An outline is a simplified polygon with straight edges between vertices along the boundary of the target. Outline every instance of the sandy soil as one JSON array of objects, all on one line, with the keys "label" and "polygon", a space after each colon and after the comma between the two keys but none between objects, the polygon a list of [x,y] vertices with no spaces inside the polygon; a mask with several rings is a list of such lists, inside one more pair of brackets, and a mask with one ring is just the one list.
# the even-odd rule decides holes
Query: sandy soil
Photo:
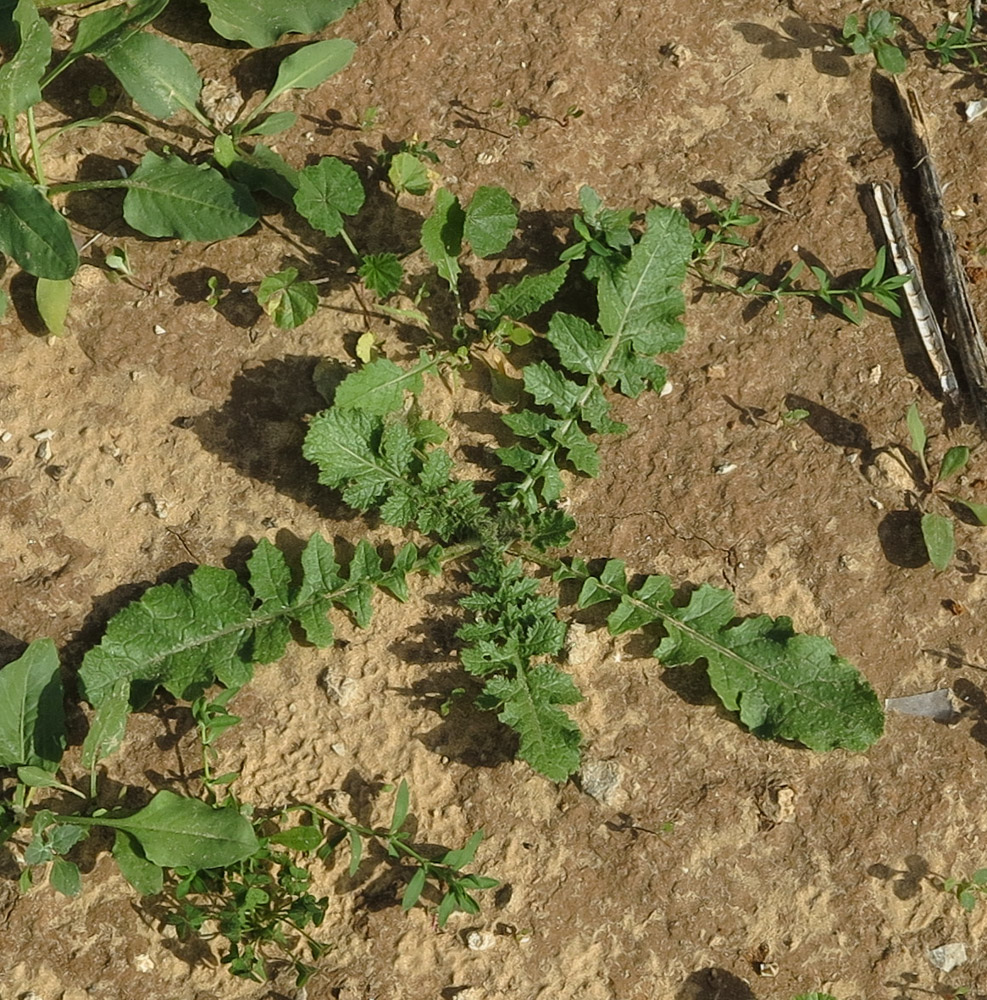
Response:
[{"label": "sandy soil", "polygon": [[[571,481],[572,512],[581,527],[574,553],[626,559],[632,569],[733,588],[743,613],[791,614],[800,629],[827,634],[885,698],[950,686],[970,707],[955,726],[890,715],[886,737],[866,754],[819,754],[753,739],[715,704],[699,671],[666,672],[636,643],[613,643],[591,615],[576,616],[568,666],[589,700],[577,709],[589,766],[613,769],[618,786],[598,802],[575,781],[558,788],[512,760],[511,734],[462,706],[443,719],[436,707],[463,680],[452,649],[456,611],[443,584],[428,580],[407,606],[381,600],[372,631],[344,628],[333,651],[295,647],[240,695],[221,767],[242,768],[241,797],[263,804],[307,796],[376,821],[374,788],[407,777],[421,839],[455,845],[483,827],[479,866],[505,882],[476,918],[457,916],[439,933],[425,910],[400,913],[395,874],[380,866],[350,879],[340,867],[318,874],[333,903],[323,934],[337,945],[307,989],[308,1000],[507,1000],[783,1000],[818,988],[845,1000],[918,1000],[962,987],[987,996],[986,907],[967,915],[935,882],[984,866],[987,810],[983,531],[961,524],[958,561],[939,574],[917,554],[905,497],[911,484],[888,453],[907,440],[903,413],[918,401],[936,452],[980,439],[975,427],[947,422],[909,328],[873,311],[859,327],[798,302],[784,316],[691,286],[686,347],[669,361],[673,392],[618,406],[631,432],[605,448],[600,478]],[[839,276],[870,267],[879,237],[861,185],[883,178],[900,183],[902,159],[889,91],[870,59],[843,54],[833,31],[857,5],[817,0],[597,4],[585,0],[365,1],[338,28],[360,46],[349,70],[291,103],[303,120],[277,147],[291,163],[334,153],[366,169],[380,146],[414,137],[431,140],[445,184],[466,196],[479,184],[503,184],[520,201],[527,257],[537,262],[589,183],[613,206],[677,205],[698,218],[706,194],[737,196],[762,217],[736,267],[769,273],[804,252]],[[365,318],[344,281],[328,284],[319,314],[295,332],[276,331],[243,289],[278,267],[300,262],[313,276],[339,272],[339,247],[286,245],[277,216],[245,238],[207,246],[155,242],[126,230],[111,199],[68,201],[73,228],[100,237],[81,272],[65,338],[43,337],[14,276],[15,308],[0,330],[0,526],[0,663],[38,636],[53,636],[71,670],[112,614],[150,583],[183,576],[195,562],[240,565],[247,541],[363,537],[373,528],[318,485],[299,452],[306,416],[320,407],[310,376],[319,357],[350,361]],[[48,1000],[302,997],[287,977],[264,986],[231,980],[207,946],[176,942],[101,855],[88,859],[84,894],[68,901],[43,888],[18,899],[12,858],[0,851],[0,996]],[[987,252],[985,119],[967,124],[957,108],[982,93],[984,80],[941,71],[917,54],[907,75],[928,109],[956,232],[971,267]],[[186,710],[159,703],[133,721],[124,750],[107,764],[109,780],[145,788],[177,783],[198,765]],[[269,62],[214,44],[193,12],[161,21],[219,86],[249,94],[269,78]],[[64,144],[64,177],[133,162],[143,138],[112,128]],[[370,249],[399,248],[421,202],[379,200],[355,222],[359,242]],[[111,282],[98,263],[110,241],[127,246],[141,287]],[[944,17],[942,4],[910,0],[895,8],[924,36]],[[948,974],[930,964],[929,948],[963,942],[969,960]],[[983,449],[969,470],[966,495],[987,503]],[[211,274],[232,290],[218,311],[205,304]],[[483,404],[467,385],[448,407],[470,413]],[[34,433],[51,428],[51,458],[39,461]],[[380,109],[373,130],[355,129],[369,105]],[[70,81],[56,110],[79,112]],[[470,930],[489,932],[480,951],[466,945]],[[795,426],[779,418],[796,407],[811,415]],[[987,316],[983,284],[973,294]]]}]

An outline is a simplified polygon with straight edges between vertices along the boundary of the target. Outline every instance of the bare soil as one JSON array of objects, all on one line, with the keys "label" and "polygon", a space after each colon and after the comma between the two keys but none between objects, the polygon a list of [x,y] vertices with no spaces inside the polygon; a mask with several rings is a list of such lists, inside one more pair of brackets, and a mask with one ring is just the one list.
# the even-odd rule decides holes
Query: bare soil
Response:
[{"label": "bare soil", "polygon": [[[504,880],[477,918],[456,917],[439,933],[426,910],[399,912],[399,874],[382,862],[349,879],[342,865],[318,875],[333,903],[322,935],[336,945],[307,989],[308,1000],[507,1000],[781,1000],[822,989],[843,1000],[917,1000],[963,987],[987,996],[986,906],[968,916],[935,882],[985,865],[987,794],[983,530],[959,526],[960,558],[939,574],[924,559],[906,499],[912,482],[887,451],[905,442],[904,411],[917,400],[937,452],[980,436],[943,409],[909,327],[871,310],[860,327],[799,301],[785,315],[691,285],[685,349],[669,359],[673,392],[619,405],[630,433],[604,447],[602,476],[570,482],[579,555],[624,558],[632,569],[733,588],[742,613],[790,614],[799,629],[826,634],[886,698],[951,686],[970,708],[955,726],[891,714],[884,739],[866,754],[817,754],[752,738],[712,698],[699,670],[664,672],[641,641],[613,642],[588,614],[574,629],[568,665],[588,700],[577,709],[589,765],[616,774],[616,789],[596,800],[576,780],[557,788],[514,760],[511,734],[461,705],[443,719],[437,707],[464,678],[454,655],[455,607],[444,584],[428,580],[409,604],[381,601],[372,631],[343,630],[333,651],[296,647],[242,692],[221,767],[242,769],[240,796],[264,806],[305,796],[372,822],[384,819],[380,785],[407,777],[420,838],[454,846],[482,826],[479,868]],[[584,183],[616,207],[673,204],[699,219],[705,195],[738,197],[763,219],[731,267],[770,273],[802,256],[841,277],[870,267],[880,237],[862,185],[882,178],[900,184],[905,163],[890,90],[871,59],[846,55],[835,34],[857,4],[825,0],[590,3],[586,0],[366,0],[337,27],[360,46],[350,69],[292,104],[303,119],[276,147],[293,164],[337,154],[366,172],[381,146],[415,137],[431,141],[443,182],[466,198],[481,183],[508,187],[523,209],[517,265],[549,263]],[[286,244],[278,215],[245,237],[206,247],[148,240],[126,229],[112,198],[69,200],[68,217],[83,238],[102,232],[79,276],[67,337],[43,336],[23,278],[11,281],[16,307],[0,325],[0,473],[0,663],[38,636],[53,636],[72,670],[111,615],[150,584],[183,576],[194,563],[241,565],[247,545],[263,536],[290,545],[314,531],[352,541],[378,531],[319,486],[299,451],[307,415],[321,407],[310,376],[320,357],[348,362],[368,321],[344,277],[341,247]],[[230,979],[207,944],[181,944],[95,848],[85,862],[85,892],[70,901],[43,887],[19,899],[13,855],[0,849],[0,997],[193,1000],[302,997],[287,975],[265,986]],[[957,237],[972,268],[987,245],[985,120],[965,122],[961,102],[983,96],[983,78],[942,71],[916,53],[907,74],[928,111]],[[187,709],[159,702],[133,720],[124,750],[108,762],[107,780],[123,788],[183,787],[199,765]],[[250,95],[270,79],[271,57],[215,45],[194,5],[177,6],[160,28],[183,41],[218,89]],[[329,281],[318,315],[295,332],[279,332],[256,307],[249,286],[292,262]],[[89,177],[135,161],[145,139],[111,127],[66,139],[61,173]],[[424,203],[379,197],[356,222],[357,242],[374,251],[408,243]],[[913,44],[945,17],[943,4],[913,0],[897,5]],[[112,243],[126,245],[142,288],[109,279],[99,262]],[[963,942],[969,960],[948,974],[932,966],[929,948]],[[482,386],[467,386],[445,404],[450,414],[482,410]],[[67,82],[52,115],[86,111],[79,79]],[[967,475],[967,496],[987,503],[983,449]],[[205,304],[211,275],[230,291],[217,311]],[[31,435],[54,430],[46,461]],[[356,128],[369,105],[380,109],[374,129]],[[489,932],[480,951],[466,946],[469,931]],[[987,286],[974,284],[975,300],[987,317]],[[781,414],[798,407],[811,416],[792,425]]]}]

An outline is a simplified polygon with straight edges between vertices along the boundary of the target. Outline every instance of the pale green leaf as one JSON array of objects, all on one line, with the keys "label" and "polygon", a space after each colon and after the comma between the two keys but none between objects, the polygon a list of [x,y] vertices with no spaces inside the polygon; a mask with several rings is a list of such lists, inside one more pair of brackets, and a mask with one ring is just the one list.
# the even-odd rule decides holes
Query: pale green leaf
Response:
[{"label": "pale green leaf", "polygon": [[63,335],[74,284],[70,278],[57,280],[41,277],[37,281],[35,296],[39,313],[49,332],[56,335]]},{"label": "pale green leaf", "polygon": [[128,679],[121,679],[115,683],[109,693],[100,704],[91,723],[82,748],[81,764],[86,769],[92,771],[98,762],[106,758],[116,751],[122,742],[130,712],[130,685]]},{"label": "pale green leaf", "polygon": [[207,165],[194,166],[176,156],[161,157],[149,150],[126,183],[127,191],[122,212],[127,223],[145,235],[195,241],[214,241],[241,234],[252,227],[258,219],[257,207],[247,189],[226,179],[215,169]]},{"label": "pale green leaf", "polygon": [[432,186],[425,165],[413,154],[406,152],[399,152],[393,156],[388,172],[388,179],[396,193],[407,192],[413,195],[426,195]]},{"label": "pale green leaf", "polygon": [[281,61],[275,82],[264,103],[268,103],[290,89],[308,89],[318,86],[332,75],[345,68],[351,60],[356,48],[354,43],[346,39],[330,39],[311,44],[297,50]]},{"label": "pale green leaf", "polygon": [[292,0],[286,3],[282,0],[204,0],[210,13],[210,23],[213,29],[224,38],[244,41],[257,49],[273,46],[282,35],[288,33],[313,34],[342,17],[359,0]]},{"label": "pale green leaf", "polygon": [[203,84],[191,61],[184,51],[162,37],[146,32],[138,32],[118,44],[104,56],[104,60],[129,95],[146,113],[164,121],[181,109],[195,110]]},{"label": "pale green leaf", "polygon": [[942,482],[964,469],[968,463],[971,450],[965,446],[953,446],[945,453],[939,470],[938,481]]},{"label": "pale green leaf", "polygon": [[318,289],[313,283],[299,279],[297,268],[290,268],[264,278],[259,285],[256,295],[258,303],[280,329],[293,329],[314,315],[318,307]]},{"label": "pale green leaf", "polygon": [[53,861],[49,879],[52,888],[63,895],[69,897],[76,897],[82,890],[80,870],[76,864],[60,857],[56,857]]},{"label": "pale green leaf", "polygon": [[924,513],[921,519],[921,531],[929,558],[933,566],[938,570],[944,570],[951,560],[955,550],[954,526],[951,518],[932,513]]},{"label": "pale green leaf", "polygon": [[54,643],[45,637],[32,642],[21,656],[0,670],[0,767],[35,766],[51,772],[56,770],[65,746],[65,720],[58,656]]},{"label": "pale green leaf", "polygon": [[[79,19],[74,42],[64,62],[72,62],[83,56],[104,57],[114,49],[156,18],[168,4],[169,0],[131,0],[127,3],[119,3],[105,10],[98,10]],[[65,64],[59,64],[60,71]]]},{"label": "pale green leaf", "polygon": [[422,367],[417,367],[407,370],[384,358],[379,358],[346,377],[335,392],[334,405],[343,409],[359,409],[381,416],[401,408],[406,390],[417,396],[423,389],[422,371],[432,366],[425,355]]},{"label": "pale green leaf", "polygon": [[927,442],[927,436],[924,424],[919,413],[917,404],[913,403],[909,406],[906,416],[906,421],[909,431],[913,449],[919,460],[927,477],[928,469],[925,457],[925,450]]}]

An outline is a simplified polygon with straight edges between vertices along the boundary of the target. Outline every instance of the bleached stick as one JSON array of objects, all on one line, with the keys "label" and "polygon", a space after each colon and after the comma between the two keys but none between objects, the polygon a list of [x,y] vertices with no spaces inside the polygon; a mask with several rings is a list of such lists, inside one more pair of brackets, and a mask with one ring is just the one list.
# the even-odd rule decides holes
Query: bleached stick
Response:
[{"label": "bleached stick", "polygon": [[902,286],[911,315],[944,395],[957,404],[959,397],[959,387],[952,363],[948,355],[942,330],[927,298],[891,185],[883,182],[872,185],[872,192],[895,268],[899,275],[906,275],[910,279]]},{"label": "bleached stick", "polygon": [[931,235],[935,260],[941,271],[945,298],[946,330],[959,357],[969,399],[982,430],[987,434],[987,349],[970,299],[966,275],[956,250],[955,240],[947,222],[941,183],[930,153],[929,132],[917,94],[909,87],[906,92],[896,80],[901,108],[909,127],[911,144],[920,186],[922,204]]}]

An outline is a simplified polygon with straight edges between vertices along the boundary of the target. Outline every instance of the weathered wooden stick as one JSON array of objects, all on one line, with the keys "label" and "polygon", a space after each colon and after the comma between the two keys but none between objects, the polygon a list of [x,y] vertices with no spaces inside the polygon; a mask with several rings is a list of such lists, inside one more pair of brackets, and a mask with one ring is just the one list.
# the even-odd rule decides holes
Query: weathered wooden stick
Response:
[{"label": "weathered wooden stick", "polygon": [[987,431],[987,349],[970,298],[965,272],[956,250],[955,240],[947,222],[941,183],[930,153],[929,135],[923,112],[917,96],[910,87],[905,92],[896,79],[903,115],[909,126],[909,136],[920,186],[922,207],[931,235],[935,260],[941,271],[945,299],[946,331],[960,360],[969,399],[982,430]]},{"label": "weathered wooden stick", "polygon": [[910,312],[931,364],[937,376],[941,390],[945,396],[958,405],[959,401],[959,387],[952,363],[947,352],[942,330],[928,300],[896,201],[893,187],[883,182],[872,185],[872,191],[896,271],[901,275],[908,275],[909,281],[902,286]]}]

